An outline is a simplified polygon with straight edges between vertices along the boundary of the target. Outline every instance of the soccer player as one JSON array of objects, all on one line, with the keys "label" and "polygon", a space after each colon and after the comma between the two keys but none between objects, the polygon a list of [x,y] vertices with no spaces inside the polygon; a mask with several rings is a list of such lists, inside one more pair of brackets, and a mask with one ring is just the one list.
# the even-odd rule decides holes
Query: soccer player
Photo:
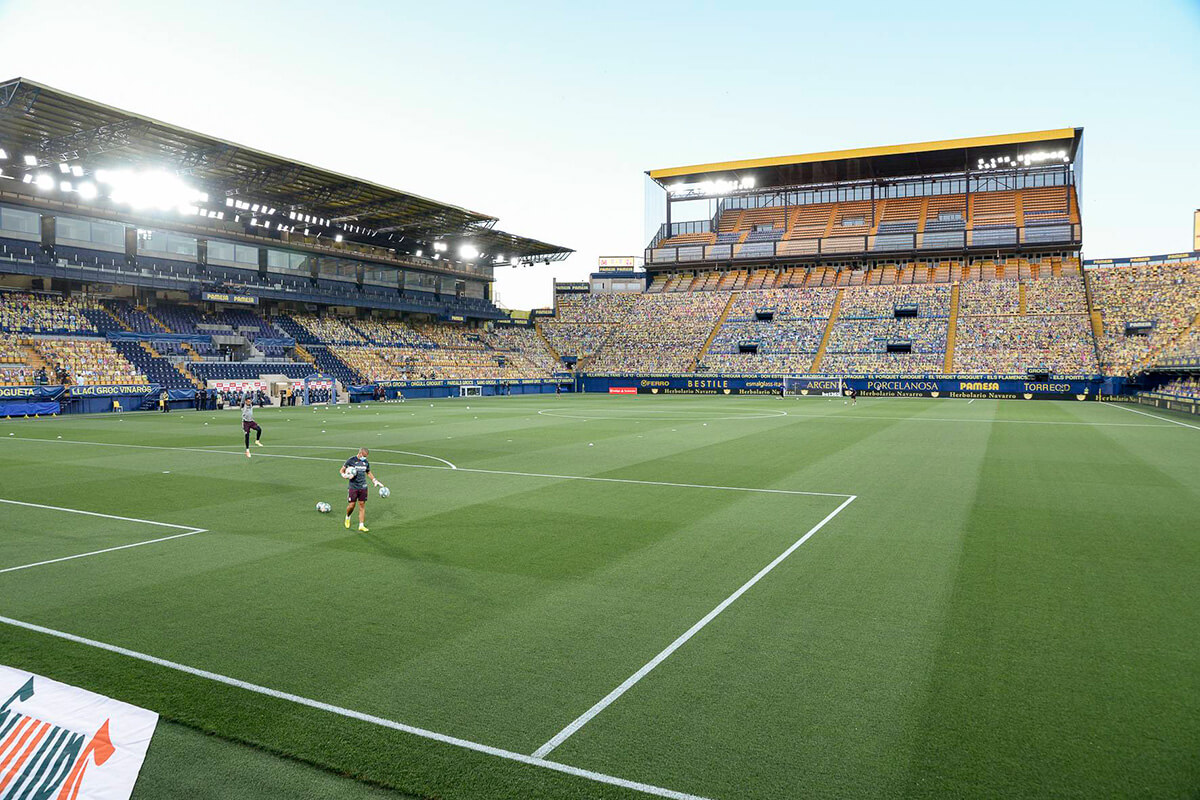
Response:
[{"label": "soccer player", "polygon": [[357,504],[359,521],[358,532],[370,532],[365,525],[365,503],[368,497],[367,478],[371,480],[375,487],[382,487],[381,481],[377,480],[371,471],[368,459],[368,449],[364,447],[359,449],[358,454],[348,459],[341,468],[340,473],[353,472],[353,476],[348,478],[348,503],[344,524],[348,530],[351,525],[351,516]]},{"label": "soccer player", "polygon": [[245,439],[245,454],[247,458],[251,458],[250,445],[250,430],[256,431],[255,442],[255,446],[262,447],[260,439],[261,438],[262,428],[254,421],[253,414],[253,405],[252,398],[247,394],[243,402],[242,409],[242,423]]}]

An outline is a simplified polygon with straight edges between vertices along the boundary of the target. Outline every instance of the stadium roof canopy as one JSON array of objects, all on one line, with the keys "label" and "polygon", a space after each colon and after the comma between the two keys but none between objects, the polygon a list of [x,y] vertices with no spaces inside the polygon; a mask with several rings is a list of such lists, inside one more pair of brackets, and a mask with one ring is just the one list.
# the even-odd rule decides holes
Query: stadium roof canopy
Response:
[{"label": "stadium roof canopy", "polygon": [[[442,238],[468,237],[487,253],[502,244],[507,253],[532,259],[561,260],[571,253],[571,249],[494,230],[495,217],[257,150],[99,103],[21,77],[0,83],[0,146],[14,156],[4,170],[33,171],[65,163],[82,165],[88,173],[100,169],[135,168],[165,170],[183,177],[189,184],[215,198],[234,198],[277,208],[286,220],[289,211],[329,221],[331,227],[356,228],[345,237],[371,243],[371,237],[383,234],[429,242]],[[36,163],[25,163],[24,156],[34,156]]]},{"label": "stadium roof canopy", "polygon": [[652,170],[646,172],[649,177],[664,187],[708,181],[733,181],[742,183],[751,178],[755,188],[777,187],[848,181],[866,181],[915,176],[959,173],[995,158],[1019,156],[1032,153],[1065,152],[1065,158],[1073,164],[1080,149],[1083,128],[1063,128],[1052,130],[967,138],[786,156],[740,160]]}]

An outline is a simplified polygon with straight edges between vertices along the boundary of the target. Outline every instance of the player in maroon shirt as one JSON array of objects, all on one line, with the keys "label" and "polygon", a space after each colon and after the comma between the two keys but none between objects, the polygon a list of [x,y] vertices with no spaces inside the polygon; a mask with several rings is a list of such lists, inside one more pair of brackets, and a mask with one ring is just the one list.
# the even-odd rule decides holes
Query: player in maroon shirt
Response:
[{"label": "player in maroon shirt", "polygon": [[350,458],[345,462],[340,470],[341,477],[348,479],[348,503],[344,524],[345,528],[350,528],[353,510],[357,504],[359,521],[358,532],[369,532],[365,524],[365,503],[368,499],[367,478],[371,480],[376,487],[382,486],[381,482],[377,480],[371,471],[368,459],[368,449],[364,447],[359,450],[357,455]]},{"label": "player in maroon shirt", "polygon": [[250,430],[256,431],[255,442],[255,446],[262,447],[261,440],[262,428],[253,420],[253,407],[251,398],[248,395],[245,399],[241,410],[242,414],[242,425],[245,437],[245,454],[247,458],[251,457],[250,446]]}]

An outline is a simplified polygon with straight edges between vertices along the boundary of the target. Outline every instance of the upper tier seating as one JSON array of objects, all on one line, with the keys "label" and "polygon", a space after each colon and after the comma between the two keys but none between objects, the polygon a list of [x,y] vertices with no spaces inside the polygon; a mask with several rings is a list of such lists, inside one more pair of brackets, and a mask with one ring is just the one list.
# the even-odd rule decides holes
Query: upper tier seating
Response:
[{"label": "upper tier seating", "polygon": [[73,334],[98,334],[96,328],[84,313],[84,309],[97,310],[100,306],[92,300],[69,298],[49,294],[17,292],[0,292],[0,331],[23,333],[68,335]]}]

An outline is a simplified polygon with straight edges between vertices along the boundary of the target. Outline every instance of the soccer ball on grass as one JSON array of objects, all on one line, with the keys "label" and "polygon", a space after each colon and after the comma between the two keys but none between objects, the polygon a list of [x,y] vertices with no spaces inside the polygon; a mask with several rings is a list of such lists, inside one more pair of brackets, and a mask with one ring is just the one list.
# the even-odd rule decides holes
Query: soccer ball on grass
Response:
[{"label": "soccer ball on grass", "polygon": [[325,502],[318,502],[316,505],[316,510],[321,513],[329,513],[331,510],[331,505]]},{"label": "soccer ball on grass", "polygon": [[380,498],[387,499],[390,495],[390,489],[385,486],[379,488],[378,493]]}]

